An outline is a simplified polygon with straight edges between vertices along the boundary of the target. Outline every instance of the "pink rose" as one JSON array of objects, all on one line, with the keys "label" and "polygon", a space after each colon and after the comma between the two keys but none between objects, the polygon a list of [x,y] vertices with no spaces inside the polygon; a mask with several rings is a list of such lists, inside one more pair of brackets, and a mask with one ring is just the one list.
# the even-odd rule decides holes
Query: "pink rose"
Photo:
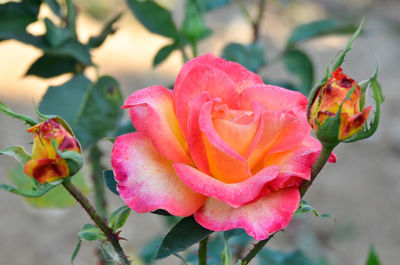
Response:
[{"label": "pink rose", "polygon": [[303,180],[310,178],[311,167],[321,149],[320,143],[310,136],[310,128],[306,116],[307,99],[302,94],[275,86],[265,85],[259,76],[247,70],[243,66],[207,54],[187,62],[178,74],[173,91],[161,86],[153,86],[136,91],[125,101],[123,108],[128,109],[133,123],[138,132],[123,135],[117,138],[111,155],[113,168],[120,195],[127,205],[137,212],[147,212],[163,209],[173,215],[182,216],[192,215],[199,224],[212,231],[223,231],[241,227],[251,236],[258,240],[264,239],[287,225],[298,207],[300,199],[298,187]]}]

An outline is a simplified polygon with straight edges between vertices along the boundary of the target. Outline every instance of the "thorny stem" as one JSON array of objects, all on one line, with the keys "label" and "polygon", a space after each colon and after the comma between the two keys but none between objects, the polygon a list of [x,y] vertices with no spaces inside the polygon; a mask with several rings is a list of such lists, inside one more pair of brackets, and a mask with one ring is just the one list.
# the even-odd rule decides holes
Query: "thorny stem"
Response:
[{"label": "thorny stem", "polygon": [[[328,160],[332,152],[332,151],[336,145],[331,146],[327,145],[323,145],[320,153],[317,159],[314,163],[312,167],[310,181],[305,181],[301,184],[300,189],[300,195],[302,198],[308,189],[309,189],[316,177],[322,169]],[[267,239],[259,241],[258,243],[254,245],[253,249],[242,259],[242,261],[241,265],[247,265],[258,253],[277,232],[273,233],[275,234],[270,235]]]},{"label": "thorny stem", "polygon": [[206,237],[206,238],[201,241],[200,241],[199,245],[199,249],[198,254],[199,265],[207,265],[207,249],[208,237]]},{"label": "thorny stem", "polygon": [[111,244],[118,255],[119,259],[119,263],[122,265],[130,265],[130,263],[119,243],[118,236],[114,232],[105,222],[96,211],[82,192],[69,180],[64,180],[63,185],[67,190],[84,209],[88,214],[93,221],[99,228],[103,232],[107,239]]},{"label": "thorny stem", "polygon": [[[102,172],[104,168],[101,163],[101,159],[102,155],[101,151],[98,146],[99,145],[94,145],[89,152],[89,160],[91,168],[91,177],[94,189],[94,202],[95,208],[98,212],[101,218],[107,222],[107,206],[105,194],[105,185]],[[97,249],[97,256],[99,257],[100,263],[106,265],[111,263],[107,261],[100,249]]]}]

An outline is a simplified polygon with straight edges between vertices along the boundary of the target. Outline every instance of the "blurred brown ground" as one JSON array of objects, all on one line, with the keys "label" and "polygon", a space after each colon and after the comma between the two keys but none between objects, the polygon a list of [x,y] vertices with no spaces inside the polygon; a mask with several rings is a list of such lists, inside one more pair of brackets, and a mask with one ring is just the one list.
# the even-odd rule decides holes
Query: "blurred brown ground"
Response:
[{"label": "blurred brown ground", "polygon": [[[379,78],[386,98],[379,130],[373,137],[360,143],[340,145],[336,150],[338,160],[335,165],[328,165],[305,198],[322,213],[328,212],[336,216],[336,223],[330,219],[318,219],[310,215],[292,222],[285,233],[279,233],[269,246],[288,250],[295,245],[317,258],[321,254],[329,257],[333,264],[354,265],[364,264],[370,244],[374,244],[383,264],[399,264],[400,231],[400,93],[398,89],[400,53],[400,3],[396,1],[337,0],[302,1],[290,4],[283,12],[274,1],[270,1],[262,27],[262,41],[267,50],[269,59],[283,45],[292,27],[297,23],[333,16],[339,18],[367,16],[366,33],[356,41],[354,51],[347,59],[344,70],[358,80],[367,79],[375,66],[375,59],[370,50],[380,58],[382,65]],[[0,264],[5,265],[39,264],[43,265],[70,264],[70,258],[77,241],[76,234],[89,219],[78,206],[67,210],[38,210],[26,205],[20,197],[0,191]],[[156,51],[168,41],[163,38],[149,33],[135,21],[127,10],[116,34],[109,38],[104,45],[93,53],[93,59],[99,67],[100,74],[112,75],[119,81],[126,97],[136,89],[156,84],[171,85],[182,63],[180,54],[176,53],[155,70],[151,68],[152,59]],[[33,102],[38,103],[48,86],[59,84],[67,80],[69,76],[48,80],[23,76],[29,66],[40,54],[39,50],[11,41],[0,43],[0,100],[18,112],[33,114]],[[215,30],[215,34],[201,43],[200,53],[212,52],[218,56],[226,43],[231,41],[246,43],[252,38],[250,30],[234,3],[227,7],[210,13],[207,17],[207,24]],[[131,214],[122,235],[129,240],[123,243],[128,252],[133,253],[147,241],[163,230],[163,223],[158,217],[150,214]],[[321,76],[328,62],[345,44],[347,37],[332,36],[302,44],[311,56],[315,64],[317,80]],[[0,114],[0,147],[24,143],[26,147],[31,140],[22,123]],[[83,41],[101,29],[101,23],[84,14],[79,17],[78,30]],[[93,254],[95,244],[84,243],[75,263],[79,265],[95,264]],[[2,156],[0,160],[1,184],[7,181],[6,175],[15,163],[13,159]],[[261,76],[285,77],[281,64],[263,69]],[[174,18],[178,21],[182,20],[181,1],[161,1],[176,10]],[[115,209],[123,203],[109,192],[111,209]],[[112,6],[115,11],[126,10],[124,2],[117,0]],[[170,258],[158,264],[180,264],[176,258]],[[40,24],[32,27],[32,32],[41,32]],[[109,154],[111,146],[104,142],[103,149]],[[84,4],[81,0],[82,9],[91,7]],[[94,70],[88,74],[94,76]]]}]

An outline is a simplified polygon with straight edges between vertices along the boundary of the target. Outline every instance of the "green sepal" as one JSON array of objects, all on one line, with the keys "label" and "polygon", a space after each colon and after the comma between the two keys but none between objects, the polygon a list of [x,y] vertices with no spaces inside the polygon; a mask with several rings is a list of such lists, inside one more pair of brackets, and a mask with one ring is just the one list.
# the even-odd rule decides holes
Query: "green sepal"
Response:
[{"label": "green sepal", "polygon": [[122,206],[112,213],[111,214],[109,218],[110,221],[109,222],[110,227],[112,228],[114,232],[121,228],[125,223],[130,214],[131,210],[130,208],[126,206]]},{"label": "green sepal", "polygon": [[[319,81],[317,83],[312,89],[310,93],[310,94],[307,107],[307,115],[308,121],[310,118],[310,112],[311,106],[314,102],[316,94],[317,96],[317,91],[325,84],[331,75],[333,71],[337,69],[343,62],[346,55],[351,49],[351,45],[360,34],[364,25],[365,21],[365,17],[364,16],[360,24],[357,29],[354,33],[350,38],[345,48],[337,57],[337,59],[335,58],[330,61],[327,67],[325,72],[325,76]],[[333,68],[330,67],[334,64]]]},{"label": "green sepal", "polygon": [[25,123],[31,126],[33,126],[37,124],[37,121],[31,117],[27,115],[19,114],[12,111],[8,106],[1,102],[0,103],[0,111],[6,114],[7,115],[20,120],[25,121]]},{"label": "green sepal", "polygon": [[30,160],[31,160],[31,155],[27,153],[23,147],[19,146],[11,146],[0,150],[0,154],[11,156],[17,159],[19,163],[23,166]]},{"label": "green sepal", "polygon": [[380,119],[381,109],[381,105],[384,101],[384,98],[382,92],[381,86],[377,80],[379,67],[379,62],[376,69],[376,70],[373,76],[368,80],[367,84],[367,88],[370,86],[373,92],[373,96],[375,103],[374,119],[370,123],[366,123],[360,131],[349,138],[344,140],[343,142],[348,143],[357,141],[368,138],[373,135],[376,131],[378,127]]},{"label": "green sepal", "polygon": [[0,189],[19,195],[25,197],[38,197],[42,196],[55,187],[57,187],[48,183],[41,184],[37,183],[36,187],[32,187],[32,189],[20,189],[8,184],[0,184]]}]

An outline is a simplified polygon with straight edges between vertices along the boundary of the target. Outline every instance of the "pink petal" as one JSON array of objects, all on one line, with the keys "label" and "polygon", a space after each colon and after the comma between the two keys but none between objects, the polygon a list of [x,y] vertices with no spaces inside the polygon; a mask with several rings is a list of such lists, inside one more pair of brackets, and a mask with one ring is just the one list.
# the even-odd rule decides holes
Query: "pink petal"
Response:
[{"label": "pink petal", "polygon": [[[303,180],[310,180],[311,172],[311,168],[320,153],[322,147],[318,140],[317,140],[311,136],[307,136],[303,142],[294,149],[284,152],[267,155],[262,163],[264,167],[275,165],[280,165],[280,171],[278,177],[267,184],[273,190],[277,190],[284,187],[295,186],[300,185]],[[335,162],[336,158],[332,152],[329,162]]]},{"label": "pink petal", "polygon": [[177,163],[173,164],[173,165],[178,175],[185,184],[197,192],[207,196],[213,197],[228,204],[233,207],[238,207],[251,201],[259,195],[265,184],[275,178],[279,171],[279,166],[266,167],[255,175],[245,181],[238,183],[228,184],[211,177],[188,165]]},{"label": "pink petal", "polygon": [[261,124],[256,135],[254,142],[246,155],[250,167],[252,172],[256,172],[263,167],[259,164],[268,153],[280,152],[289,150],[301,143],[306,136],[309,135],[311,129],[307,121],[304,113],[294,113],[293,111],[275,110],[268,110],[263,113]]},{"label": "pink petal", "polygon": [[210,174],[208,160],[206,151],[205,146],[203,140],[203,134],[200,129],[199,121],[200,111],[202,107],[206,102],[210,101],[210,96],[207,92],[202,92],[195,98],[189,103],[188,127],[187,138],[188,145],[191,156],[196,165],[199,169],[207,174]]},{"label": "pink petal", "polygon": [[111,161],[116,180],[118,184],[117,188],[121,197],[128,206],[137,212],[148,212],[160,209],[164,209],[173,215],[182,216],[188,216],[194,213],[205,201],[206,197],[193,191],[180,180],[170,162],[159,154],[152,144],[150,138],[139,132],[135,132],[117,137],[111,156]]},{"label": "pink petal", "polygon": [[123,108],[129,108],[132,121],[137,130],[142,132],[150,137],[154,145],[160,154],[172,161],[193,164],[187,153],[187,145],[181,131],[174,111],[171,91],[161,86],[153,86],[147,88],[135,91],[124,103]]},{"label": "pink petal", "polygon": [[198,57],[191,60],[186,63],[182,68],[176,80],[175,85],[175,89],[177,86],[179,87],[186,76],[194,67],[204,65],[211,66],[219,69],[226,73],[231,79],[235,84],[238,90],[241,91],[248,86],[259,84],[263,84],[262,79],[256,74],[248,70],[241,65],[235,62],[225,60],[221,58],[216,57],[210,53]]},{"label": "pink petal", "polygon": [[176,84],[173,92],[175,112],[177,113],[177,117],[183,133],[187,137],[187,123],[189,112],[189,108],[188,104],[202,92],[208,92],[209,96],[220,98],[222,102],[223,102],[232,108],[237,108],[239,103],[239,93],[234,84],[227,74],[221,70],[207,65],[195,65],[186,75],[180,84]]},{"label": "pink petal", "polygon": [[248,234],[258,240],[262,240],[267,238],[273,233],[282,229],[287,226],[298,207],[300,199],[300,195],[298,189],[294,188],[287,188],[276,192],[272,192],[256,201],[237,208],[234,208],[223,202],[213,198],[208,198],[204,206],[197,211],[194,215],[196,221],[205,228],[215,231],[225,231],[236,228],[244,228]]},{"label": "pink petal", "polygon": [[251,109],[253,102],[257,102],[263,104],[267,110],[297,110],[301,111],[305,113],[308,101],[306,97],[300,93],[295,91],[288,90],[277,86],[269,85],[253,85],[255,86],[250,86],[244,89],[240,96],[241,109]]},{"label": "pink petal", "polygon": [[200,128],[203,133],[203,139],[207,154],[211,175],[215,178],[226,183],[232,183],[244,181],[251,176],[247,165],[247,161],[223,140],[216,132],[212,123],[211,113],[214,102],[208,102],[203,105],[199,118],[199,122]]}]

